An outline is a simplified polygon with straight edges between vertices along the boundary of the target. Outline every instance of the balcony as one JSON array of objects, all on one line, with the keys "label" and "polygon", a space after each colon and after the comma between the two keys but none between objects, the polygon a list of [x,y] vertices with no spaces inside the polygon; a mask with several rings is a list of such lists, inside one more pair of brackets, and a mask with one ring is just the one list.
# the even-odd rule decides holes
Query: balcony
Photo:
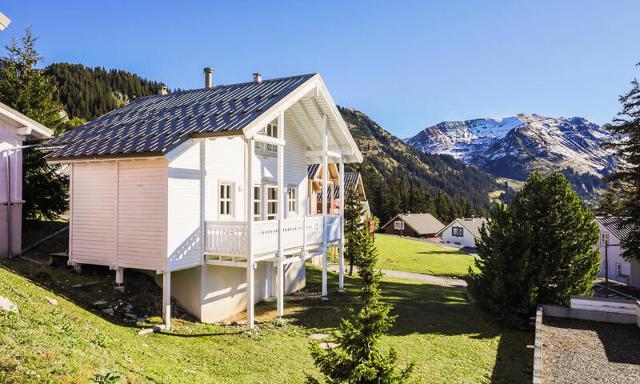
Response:
[{"label": "balcony", "polygon": [[[326,216],[307,216],[283,220],[282,236],[283,250],[285,254],[292,254],[321,249],[326,238],[326,243],[334,243],[340,240],[341,233],[340,228],[340,215],[328,215]],[[205,254],[210,255],[232,257],[248,257],[249,234],[247,222],[229,221],[207,221],[205,235]],[[278,220],[254,221],[252,233],[253,255],[257,257],[274,255],[278,250]]]}]

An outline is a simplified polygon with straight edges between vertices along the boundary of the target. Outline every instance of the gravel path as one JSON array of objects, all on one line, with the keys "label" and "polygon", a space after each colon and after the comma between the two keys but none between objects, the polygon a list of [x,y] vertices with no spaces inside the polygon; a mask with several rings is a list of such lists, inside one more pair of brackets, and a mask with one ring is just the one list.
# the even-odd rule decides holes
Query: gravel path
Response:
[{"label": "gravel path", "polygon": [[606,383],[617,384],[640,383],[640,331],[634,324],[628,325],[574,320],[545,317],[542,329],[542,339],[543,343],[542,354],[542,379],[545,384]]},{"label": "gravel path", "polygon": [[[388,277],[396,278],[401,279],[407,279],[426,282],[434,284],[449,286],[460,287],[465,287],[468,285],[464,280],[431,275],[426,274],[406,272],[400,271],[386,270],[382,270],[383,274]],[[339,267],[338,264],[329,264],[329,270],[336,272],[338,272]],[[346,266],[345,271],[346,273]]]}]

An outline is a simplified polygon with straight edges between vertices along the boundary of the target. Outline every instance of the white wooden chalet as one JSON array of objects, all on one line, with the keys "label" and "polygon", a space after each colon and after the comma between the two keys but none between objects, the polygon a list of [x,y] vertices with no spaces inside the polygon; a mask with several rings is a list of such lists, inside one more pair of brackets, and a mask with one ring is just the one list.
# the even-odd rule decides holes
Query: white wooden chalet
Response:
[{"label": "white wooden chalet", "polygon": [[[327,247],[340,246],[340,289],[343,285],[343,217],[322,211],[318,215],[310,204],[307,174],[307,164],[322,163],[326,171],[333,162],[344,175],[344,162],[362,162],[362,157],[320,76],[315,74],[268,80],[255,73],[253,82],[211,87],[211,69],[205,69],[205,88],[140,98],[128,105],[104,115],[49,142],[56,149],[49,157],[50,162],[67,163],[71,166],[71,199],[69,263],[106,265],[116,270],[116,282],[122,282],[123,268],[150,270],[163,275],[163,315],[168,326],[170,322],[170,296],[204,322],[215,322],[246,310],[249,328],[254,325],[254,303],[276,296],[278,315],[284,314],[284,295],[305,286],[305,260],[315,256],[322,256],[322,296],[327,297]],[[323,191],[327,188],[328,176],[323,172]]]}]

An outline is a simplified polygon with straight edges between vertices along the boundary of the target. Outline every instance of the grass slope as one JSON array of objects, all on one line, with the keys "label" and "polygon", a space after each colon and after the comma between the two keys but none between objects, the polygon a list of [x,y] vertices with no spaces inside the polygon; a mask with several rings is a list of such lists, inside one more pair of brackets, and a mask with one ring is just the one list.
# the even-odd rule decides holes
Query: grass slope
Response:
[{"label": "grass slope", "polygon": [[394,236],[377,234],[375,242],[379,252],[379,260],[378,265],[381,269],[385,269],[419,273],[444,276],[459,277],[466,275],[469,267],[475,269],[474,258],[468,254],[454,249],[443,247],[439,245],[419,240]]},{"label": "grass slope", "polygon": [[[346,278],[348,294],[342,295],[332,292],[330,301],[324,305],[316,294],[295,302],[295,297],[288,297],[288,326],[275,322],[262,324],[257,334],[249,335],[240,327],[201,324],[178,315],[172,333],[137,336],[138,326],[115,321],[89,304],[97,297],[111,296],[113,279],[106,275],[77,275],[62,267],[44,267],[22,261],[0,260],[0,293],[18,305],[20,314],[0,311],[0,383],[35,383],[50,382],[81,383],[94,382],[97,374],[116,373],[122,377],[120,382],[143,383],[298,383],[304,381],[305,373],[317,373],[309,353],[310,333],[331,330],[356,302],[357,279]],[[385,280],[382,286],[387,301],[394,305],[397,323],[383,342],[386,347],[395,347],[402,362],[416,361],[416,380],[427,383],[512,383],[529,382],[531,354],[525,347],[532,337],[531,333],[501,330],[468,302],[462,289],[405,281]],[[319,272],[311,267],[308,271],[308,291],[319,291]],[[73,289],[72,284],[96,282],[85,288]],[[330,274],[331,287],[336,287],[336,274]],[[59,305],[49,304],[47,297],[59,300]],[[259,307],[263,312],[274,303]]]}]

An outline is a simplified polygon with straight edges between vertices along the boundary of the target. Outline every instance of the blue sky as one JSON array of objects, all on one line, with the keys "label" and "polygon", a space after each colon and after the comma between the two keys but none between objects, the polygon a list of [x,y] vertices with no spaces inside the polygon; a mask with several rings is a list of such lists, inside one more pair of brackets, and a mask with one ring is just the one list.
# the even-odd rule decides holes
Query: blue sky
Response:
[{"label": "blue sky", "polygon": [[597,123],[610,122],[619,109],[617,97],[629,88],[629,83],[640,71],[634,64],[640,61],[640,0],[489,1],[267,1],[21,1],[3,2],[0,10],[14,21],[0,36],[3,46],[29,24],[40,38],[39,49],[47,63],[62,61],[129,70],[150,79],[164,81],[171,88],[202,88],[202,67],[215,67],[214,83],[248,82],[253,72],[260,71],[266,78],[313,72],[321,73],[337,104],[359,108],[393,133],[405,138],[438,121],[489,116],[502,116],[522,112],[556,116],[583,116]]}]

